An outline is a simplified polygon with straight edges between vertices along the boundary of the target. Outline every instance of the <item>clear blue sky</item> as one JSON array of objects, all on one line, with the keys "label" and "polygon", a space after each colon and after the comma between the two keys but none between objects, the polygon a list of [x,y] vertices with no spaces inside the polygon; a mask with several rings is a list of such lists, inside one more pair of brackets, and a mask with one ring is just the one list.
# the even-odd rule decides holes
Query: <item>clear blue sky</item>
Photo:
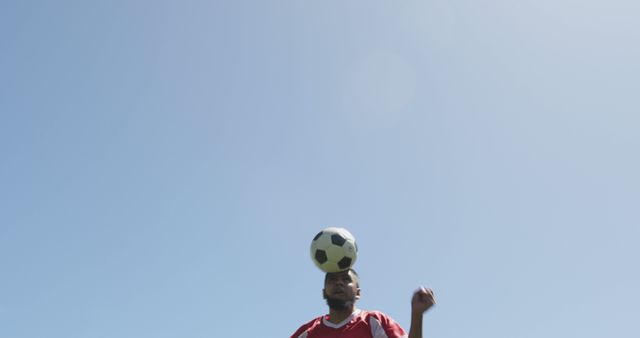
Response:
[{"label": "clear blue sky", "polygon": [[457,1],[62,1],[2,1],[0,14],[0,338],[288,337],[299,325],[327,311],[321,296],[323,274],[312,265],[307,249],[314,234],[325,226],[346,226],[356,237],[361,251],[356,267],[362,278],[362,308],[382,310],[408,328],[410,294],[419,284],[434,287],[439,303],[425,318],[427,338],[564,337],[638,337],[640,188],[640,84],[640,1],[519,0]]}]

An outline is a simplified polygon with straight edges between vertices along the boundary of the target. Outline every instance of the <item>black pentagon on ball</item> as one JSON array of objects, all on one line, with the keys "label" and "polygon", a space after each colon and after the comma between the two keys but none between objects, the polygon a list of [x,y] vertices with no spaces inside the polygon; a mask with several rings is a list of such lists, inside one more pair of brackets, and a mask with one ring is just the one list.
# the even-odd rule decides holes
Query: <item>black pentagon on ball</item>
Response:
[{"label": "black pentagon on ball", "polygon": [[331,237],[332,244],[339,246],[343,246],[346,241],[346,239],[340,235],[338,234],[333,234]]},{"label": "black pentagon on ball", "polygon": [[320,231],[313,239],[313,241],[316,241],[323,233],[323,231]]},{"label": "black pentagon on ball", "polygon": [[317,262],[321,264],[325,263],[328,259],[325,251],[323,250],[318,249],[315,253],[315,258]]},{"label": "black pentagon on ball", "polygon": [[338,263],[338,267],[342,270],[344,270],[350,267],[352,262],[352,259],[348,257],[343,257]]}]

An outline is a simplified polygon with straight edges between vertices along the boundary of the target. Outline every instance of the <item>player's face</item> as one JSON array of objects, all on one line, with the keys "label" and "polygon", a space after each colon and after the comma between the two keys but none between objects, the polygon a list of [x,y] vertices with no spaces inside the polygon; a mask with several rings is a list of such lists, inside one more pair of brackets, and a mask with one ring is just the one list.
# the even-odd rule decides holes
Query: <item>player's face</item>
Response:
[{"label": "player's face", "polygon": [[360,298],[360,290],[358,287],[358,283],[357,276],[349,270],[347,271],[327,274],[325,281],[324,296],[328,299],[333,299],[343,301],[349,301],[353,302]]}]

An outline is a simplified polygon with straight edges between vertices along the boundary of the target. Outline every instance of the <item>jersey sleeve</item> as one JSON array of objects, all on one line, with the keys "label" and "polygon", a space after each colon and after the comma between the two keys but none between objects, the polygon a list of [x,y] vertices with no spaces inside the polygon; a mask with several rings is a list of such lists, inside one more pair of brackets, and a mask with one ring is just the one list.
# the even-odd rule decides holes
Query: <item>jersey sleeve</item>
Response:
[{"label": "jersey sleeve", "polygon": [[406,338],[407,334],[401,326],[390,317],[380,312],[372,312],[369,321],[371,328],[373,338]]},{"label": "jersey sleeve", "polygon": [[307,338],[307,330],[309,326],[310,325],[306,324],[302,326],[289,338]]},{"label": "jersey sleeve", "polygon": [[307,338],[309,330],[318,325],[322,317],[319,317],[301,326],[290,338]]}]

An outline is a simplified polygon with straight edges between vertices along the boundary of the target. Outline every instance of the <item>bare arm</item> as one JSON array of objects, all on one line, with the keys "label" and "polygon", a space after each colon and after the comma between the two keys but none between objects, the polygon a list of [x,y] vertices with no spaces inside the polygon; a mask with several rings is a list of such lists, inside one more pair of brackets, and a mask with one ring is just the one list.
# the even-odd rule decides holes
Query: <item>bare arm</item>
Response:
[{"label": "bare arm", "polygon": [[427,288],[421,287],[414,293],[412,298],[411,305],[411,321],[409,333],[408,338],[423,338],[423,314],[435,304],[435,300],[434,295],[432,290]]}]

